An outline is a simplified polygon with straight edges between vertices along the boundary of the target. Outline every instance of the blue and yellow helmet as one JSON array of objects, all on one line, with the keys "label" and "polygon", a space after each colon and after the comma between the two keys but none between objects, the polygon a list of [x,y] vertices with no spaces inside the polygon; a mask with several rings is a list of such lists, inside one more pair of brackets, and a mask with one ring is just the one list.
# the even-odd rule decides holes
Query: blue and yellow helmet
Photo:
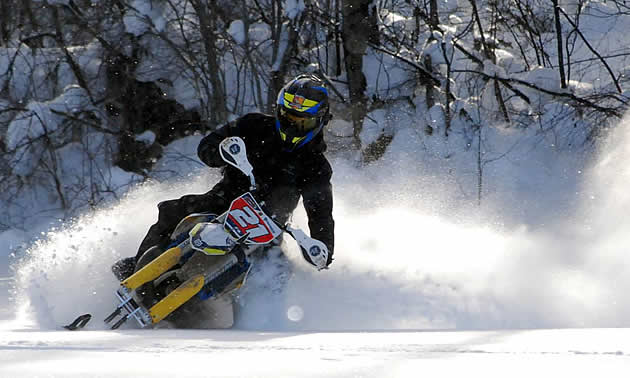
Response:
[{"label": "blue and yellow helmet", "polygon": [[314,75],[302,74],[292,80],[281,89],[277,97],[276,110],[276,128],[286,150],[293,151],[305,145],[318,135],[330,119],[328,92],[324,85],[323,81]]}]

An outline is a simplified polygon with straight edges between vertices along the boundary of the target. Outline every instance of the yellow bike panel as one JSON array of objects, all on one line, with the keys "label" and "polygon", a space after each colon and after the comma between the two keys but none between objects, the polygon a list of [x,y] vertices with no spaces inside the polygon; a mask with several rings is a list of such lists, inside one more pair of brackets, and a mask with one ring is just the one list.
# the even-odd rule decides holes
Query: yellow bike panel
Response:
[{"label": "yellow bike panel", "polygon": [[125,280],[120,284],[130,291],[134,290],[145,283],[153,280],[157,278],[162,274],[178,263],[181,257],[182,253],[181,249],[178,247],[174,247],[164,252],[154,260],[145,266]]},{"label": "yellow bike panel", "polygon": [[208,255],[212,255],[216,256],[220,255],[224,255],[228,252],[227,251],[218,249],[208,248],[204,248],[203,251]]},{"label": "yellow bike panel", "polygon": [[175,310],[199,292],[204,285],[204,279],[203,275],[199,274],[194,276],[182,284],[159,302],[152,307],[149,311],[153,324],[158,323]]}]

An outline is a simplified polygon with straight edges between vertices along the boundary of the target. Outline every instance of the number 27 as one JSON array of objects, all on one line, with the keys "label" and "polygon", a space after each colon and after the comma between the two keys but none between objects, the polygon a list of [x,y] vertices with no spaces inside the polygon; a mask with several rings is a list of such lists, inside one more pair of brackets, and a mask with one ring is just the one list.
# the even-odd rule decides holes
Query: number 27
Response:
[{"label": "number 27", "polygon": [[266,235],[268,232],[264,225],[260,224],[260,220],[258,216],[254,213],[252,209],[248,207],[245,207],[241,209],[232,209],[231,214],[241,227],[249,233],[249,238],[254,238]]}]

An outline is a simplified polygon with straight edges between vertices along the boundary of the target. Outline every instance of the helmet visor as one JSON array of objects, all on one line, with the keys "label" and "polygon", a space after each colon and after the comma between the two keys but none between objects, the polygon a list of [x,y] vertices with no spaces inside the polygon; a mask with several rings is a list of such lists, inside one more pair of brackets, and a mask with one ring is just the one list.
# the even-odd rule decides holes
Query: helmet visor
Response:
[{"label": "helmet visor", "polygon": [[295,115],[290,113],[280,105],[278,113],[278,119],[280,123],[281,131],[288,133],[302,136],[311,131],[317,128],[319,122],[316,117],[303,117]]}]

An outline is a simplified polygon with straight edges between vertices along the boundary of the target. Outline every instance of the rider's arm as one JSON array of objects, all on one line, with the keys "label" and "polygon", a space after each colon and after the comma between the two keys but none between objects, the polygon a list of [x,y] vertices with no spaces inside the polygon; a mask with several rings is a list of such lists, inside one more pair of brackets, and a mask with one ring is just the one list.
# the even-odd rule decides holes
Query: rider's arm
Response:
[{"label": "rider's arm", "polygon": [[222,140],[228,137],[237,136],[243,138],[247,144],[247,138],[251,137],[258,140],[257,133],[263,132],[263,129],[257,126],[269,119],[269,117],[260,113],[249,113],[234,121],[224,125],[212,132],[202,139],[198,147],[198,157],[207,165],[211,167],[222,167],[226,165],[220,156],[219,151],[219,146]]},{"label": "rider's arm", "polygon": [[200,160],[210,167],[222,167],[226,165],[220,156],[219,151],[219,145],[222,140],[229,136],[233,136],[234,134],[232,129],[235,127],[230,124],[226,124],[212,132],[202,139],[198,147],[197,153]]},{"label": "rider's arm", "polygon": [[324,164],[320,167],[315,175],[310,177],[314,179],[305,185],[302,192],[303,202],[308,218],[308,223],[310,231],[310,236],[323,242],[329,248],[329,254],[328,263],[332,262],[332,258],[334,247],[334,221],[332,216],[333,202],[332,187],[330,180],[333,171],[328,163],[324,158]]}]

